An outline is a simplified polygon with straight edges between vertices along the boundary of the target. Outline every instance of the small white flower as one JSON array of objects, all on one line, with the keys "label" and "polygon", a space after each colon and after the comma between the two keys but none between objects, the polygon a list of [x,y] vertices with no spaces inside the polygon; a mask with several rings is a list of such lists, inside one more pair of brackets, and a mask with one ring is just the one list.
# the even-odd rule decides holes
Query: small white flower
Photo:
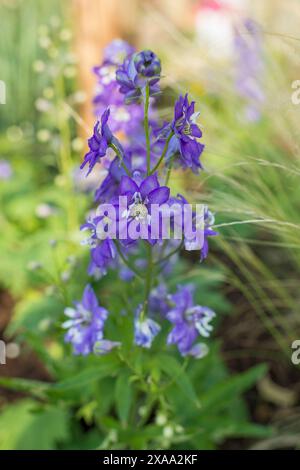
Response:
[{"label": "small white flower", "polygon": [[172,438],[174,434],[174,430],[173,427],[169,426],[166,426],[163,430],[163,436],[168,439]]},{"label": "small white flower", "polygon": [[164,426],[167,422],[167,416],[164,414],[161,413],[157,414],[155,421],[158,426]]}]

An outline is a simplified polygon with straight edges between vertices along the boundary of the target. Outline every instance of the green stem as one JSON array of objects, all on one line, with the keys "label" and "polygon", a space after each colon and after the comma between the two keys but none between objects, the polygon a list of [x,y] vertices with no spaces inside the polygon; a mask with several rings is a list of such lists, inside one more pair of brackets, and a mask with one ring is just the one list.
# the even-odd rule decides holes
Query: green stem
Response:
[{"label": "green stem", "polygon": [[122,252],[120,245],[118,241],[119,240],[114,240],[117,251],[120,257],[124,263],[130,270],[134,272],[137,277],[144,282],[144,278],[143,277],[140,273],[126,258]]},{"label": "green stem", "polygon": [[170,160],[168,169],[165,181],[165,186],[167,186],[169,182],[170,177],[173,165],[174,157],[174,156],[173,154]]},{"label": "green stem", "polygon": [[147,157],[147,175],[151,174],[150,173],[150,167],[151,163],[150,156],[150,145],[149,124],[149,83],[147,83],[145,88],[144,109],[144,128],[146,141]]},{"label": "green stem", "polygon": [[156,404],[157,400],[156,396],[155,398],[151,396],[147,395],[149,396],[149,404],[148,402],[146,406],[145,404],[146,409],[145,413],[141,418],[141,419],[137,426],[140,428],[142,428],[149,420],[153,411],[154,405]]},{"label": "green stem", "polygon": [[155,265],[159,265],[165,262],[166,261],[179,251],[180,251],[183,246],[184,242],[184,240],[182,240],[180,244],[177,248],[173,250],[167,255],[162,259],[157,260],[154,264]]},{"label": "green stem", "polygon": [[123,158],[118,148],[112,143],[108,145],[110,146],[109,147],[113,149],[117,155],[120,161],[120,163],[122,167],[125,171],[128,176],[131,176],[130,170],[128,168],[125,164],[123,160]]},{"label": "green stem", "polygon": [[143,314],[146,315],[148,310],[148,302],[152,284],[152,278],[154,263],[153,265],[152,253],[152,249],[151,245],[147,242],[147,261],[148,261],[146,277],[145,284],[145,294],[144,305]]},{"label": "green stem", "polygon": [[[173,385],[180,376],[186,370],[189,363],[189,357],[186,357],[181,367],[178,372],[178,375],[172,379],[167,383],[166,384],[161,386],[160,391],[161,392],[163,391],[164,392],[171,386]],[[161,393],[161,396],[163,396],[163,394]]]},{"label": "green stem", "polygon": [[165,156],[167,152],[170,140],[174,134],[173,131],[171,131],[167,138],[162,154],[160,158],[150,173],[151,174],[152,174],[157,170],[164,159]]}]

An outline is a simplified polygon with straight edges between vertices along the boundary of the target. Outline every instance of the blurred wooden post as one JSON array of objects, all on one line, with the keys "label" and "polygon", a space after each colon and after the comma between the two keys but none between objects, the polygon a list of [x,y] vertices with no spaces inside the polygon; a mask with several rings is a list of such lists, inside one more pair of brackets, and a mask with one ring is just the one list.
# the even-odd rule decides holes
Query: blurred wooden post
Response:
[{"label": "blurred wooden post", "polygon": [[72,0],[75,36],[75,51],[78,57],[79,77],[79,87],[86,93],[87,97],[81,111],[81,117],[88,126],[92,128],[94,118],[91,104],[95,88],[95,79],[91,70],[93,66],[100,63],[103,49],[113,38],[130,36],[130,28],[132,24],[132,15],[129,19],[130,10],[132,12],[136,5],[136,0]]}]

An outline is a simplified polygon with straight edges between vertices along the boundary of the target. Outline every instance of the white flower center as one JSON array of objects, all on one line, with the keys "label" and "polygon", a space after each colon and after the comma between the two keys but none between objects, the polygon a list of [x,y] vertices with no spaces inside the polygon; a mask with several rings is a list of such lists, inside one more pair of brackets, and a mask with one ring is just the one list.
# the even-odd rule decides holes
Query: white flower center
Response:
[{"label": "white flower center", "polygon": [[146,206],[142,203],[134,203],[130,209],[129,213],[131,217],[135,218],[137,220],[144,220],[147,218],[148,214],[148,210]]}]

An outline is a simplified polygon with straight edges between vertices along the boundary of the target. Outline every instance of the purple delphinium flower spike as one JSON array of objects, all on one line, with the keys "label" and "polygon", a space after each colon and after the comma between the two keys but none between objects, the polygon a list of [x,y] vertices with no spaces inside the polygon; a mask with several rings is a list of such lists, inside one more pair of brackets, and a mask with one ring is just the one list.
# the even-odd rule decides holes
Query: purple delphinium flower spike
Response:
[{"label": "purple delphinium flower spike", "polygon": [[[153,287],[136,311],[134,319],[134,344],[149,349],[161,329],[160,322],[171,323],[172,327],[167,340],[168,344],[175,344],[182,356],[203,357],[207,352],[207,346],[198,341],[199,337],[208,337],[212,329],[211,321],[215,314],[208,307],[194,305],[192,291],[188,286],[180,286],[174,295],[169,294],[163,280],[170,275],[179,251],[183,247],[194,250],[197,242],[203,260],[208,254],[208,236],[217,235],[212,229],[213,221],[212,215],[207,208],[200,214],[198,208],[194,211],[182,195],[170,198],[170,188],[161,185],[156,172],[163,164],[171,169],[171,163],[197,173],[202,167],[200,160],[204,145],[198,141],[202,133],[196,122],[195,103],[188,100],[188,95],[180,96],[175,105],[173,121],[158,130],[158,118],[152,106],[155,101],[144,98],[158,94],[161,66],[159,58],[151,51],[147,50],[137,53],[125,42],[118,40],[110,44],[105,50],[102,64],[94,69],[97,79],[98,90],[94,102],[96,115],[99,119],[94,128],[93,136],[88,140],[89,150],[80,168],[88,167],[88,174],[94,169],[99,178],[95,199],[101,205],[90,213],[90,217],[81,229],[88,229],[91,233],[85,243],[90,246],[91,261],[87,272],[98,280],[112,267],[118,270],[119,278],[130,283],[135,277]],[[65,340],[73,345],[75,354],[105,354],[119,346],[120,342],[104,339],[104,325],[108,315],[107,310],[100,306],[92,287],[86,286],[81,302],[76,302],[74,308],[68,308],[64,311],[69,318],[62,326],[68,330]],[[143,100],[148,112],[148,125],[143,130]],[[147,241],[151,246],[136,242],[140,239]],[[115,136],[115,131],[122,142],[122,146]],[[101,166],[95,166],[101,159]],[[120,315],[125,315],[121,307]],[[160,174],[164,176],[163,168]],[[169,144],[167,149],[166,138]]]},{"label": "purple delphinium flower spike", "polygon": [[99,305],[97,298],[92,288],[89,285],[85,288],[81,302],[75,302],[75,308],[65,308],[65,314],[69,319],[63,323],[62,327],[68,330],[65,336],[65,341],[73,345],[74,354],[86,355],[92,352],[94,347],[95,343],[103,339],[103,332],[105,321],[108,316],[108,311]]},{"label": "purple delphinium flower spike", "polygon": [[101,124],[98,120],[96,124],[95,123],[93,135],[88,141],[89,151],[85,156],[84,160],[80,167],[82,170],[88,163],[89,169],[87,175],[92,171],[94,167],[99,161],[102,157],[104,157],[110,144],[113,144],[117,147],[121,154],[123,154],[123,150],[121,145],[117,139],[113,135],[107,123],[110,112],[107,108],[102,115],[101,120]]},{"label": "purple delphinium flower spike", "polygon": [[149,86],[149,93],[151,97],[158,94],[160,90],[158,84],[160,78],[161,68],[161,64],[159,58],[151,50],[146,50],[141,52],[133,54],[131,57],[127,58],[121,66],[117,69],[116,78],[120,86],[120,92],[125,95],[125,99],[126,103],[131,103],[135,101],[139,101],[144,94],[146,85],[147,83]]},{"label": "purple delphinium flower spike", "polygon": [[207,307],[200,306],[193,303],[193,296],[191,286],[179,286],[177,292],[170,297],[170,301],[173,302],[174,307],[170,309],[166,316],[169,321],[174,325],[167,339],[168,344],[176,344],[180,353],[184,356],[188,355],[192,355],[196,357],[201,357],[206,347],[201,344],[195,343],[196,340],[199,336],[208,337],[212,329],[210,322],[214,317],[215,313]]},{"label": "purple delphinium flower spike", "polygon": [[134,324],[134,341],[136,345],[146,348],[150,348],[155,337],[159,332],[161,328],[159,324],[150,318],[142,318],[142,306],[140,305],[137,310],[135,319]]}]

